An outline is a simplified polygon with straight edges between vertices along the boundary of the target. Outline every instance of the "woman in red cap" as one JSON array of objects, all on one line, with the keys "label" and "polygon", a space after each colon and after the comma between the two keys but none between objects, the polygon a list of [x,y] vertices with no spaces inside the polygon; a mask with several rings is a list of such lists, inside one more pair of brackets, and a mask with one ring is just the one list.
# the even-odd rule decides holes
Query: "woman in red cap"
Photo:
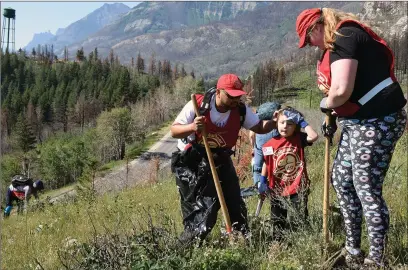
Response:
[{"label": "woman in red cap", "polygon": [[[337,195],[345,222],[346,234],[346,246],[342,253],[346,258],[346,263],[352,267],[363,264],[375,266],[383,265],[384,246],[389,225],[389,213],[382,195],[382,186],[397,141],[403,133],[406,123],[406,113],[403,108],[407,102],[394,74],[394,56],[387,43],[367,26],[359,21],[355,15],[330,8],[315,8],[302,11],[296,20],[296,30],[300,38],[299,48],[309,45],[318,47],[323,53],[318,65],[318,86],[326,95],[320,105],[323,112],[332,111],[332,118],[338,117],[339,123],[343,127],[336,157],[333,166],[331,179]],[[367,224],[370,247],[369,254],[365,259],[360,250],[361,236],[361,228],[363,213]],[[323,125],[324,136],[332,137],[336,129],[335,124],[331,126]]]}]

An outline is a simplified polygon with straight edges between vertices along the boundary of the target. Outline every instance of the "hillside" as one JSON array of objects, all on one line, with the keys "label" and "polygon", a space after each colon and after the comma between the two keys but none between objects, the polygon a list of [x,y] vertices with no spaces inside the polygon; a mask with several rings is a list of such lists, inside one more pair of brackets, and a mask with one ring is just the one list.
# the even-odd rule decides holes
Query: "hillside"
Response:
[{"label": "hillside", "polygon": [[[148,183],[113,194],[95,197],[89,187],[79,190],[79,197],[69,203],[51,206],[47,205],[41,210],[22,216],[14,216],[2,222],[2,269],[86,269],[183,269],[187,270],[204,269],[311,269],[320,269],[325,259],[323,239],[321,234],[322,222],[322,191],[324,143],[317,143],[312,147],[307,147],[306,152],[309,175],[312,181],[311,192],[309,201],[310,223],[297,229],[288,229],[282,242],[271,241],[272,228],[269,223],[269,203],[265,202],[259,219],[254,217],[257,201],[257,195],[246,200],[249,214],[252,235],[245,245],[244,241],[229,242],[223,234],[223,224],[220,216],[206,243],[199,247],[183,248],[177,245],[177,237],[182,229],[179,196],[173,178],[166,174],[161,177],[158,183]],[[405,269],[408,262],[406,236],[406,225],[407,163],[405,158],[407,150],[407,133],[398,143],[384,186],[384,195],[392,212],[387,255],[395,269]],[[330,253],[340,248],[344,237],[344,230],[341,225],[341,220],[336,212],[331,212],[330,219],[331,244],[328,251]],[[322,113],[301,107],[308,120]],[[15,256],[15,251],[26,249],[27,256],[21,257]],[[367,237],[364,229],[362,248],[367,251]],[[15,231],[28,232],[25,237],[19,237]],[[330,197],[334,206],[335,195],[331,192]],[[251,180],[242,184],[246,186],[251,185]],[[332,148],[331,153],[333,158],[336,149]],[[243,153],[250,158],[250,151]]]},{"label": "hillside", "polygon": [[[296,17],[302,9],[321,5],[333,7],[342,7],[345,2],[325,2],[321,3],[309,2],[294,3],[284,2],[267,2],[253,6],[238,6],[236,2],[228,8],[230,16],[225,15],[226,4],[222,7],[224,12],[216,12],[215,19],[199,26],[194,26],[198,20],[188,20],[189,17],[207,18],[203,15],[195,16],[184,16],[180,19],[171,19],[169,14],[170,10],[169,5],[175,3],[166,3],[158,2],[138,6],[114,24],[106,27],[85,41],[69,47],[70,52],[83,47],[87,53],[97,46],[101,55],[107,55],[111,48],[118,54],[121,62],[127,63],[140,52],[147,58],[154,52],[157,59],[167,59],[183,62],[188,68],[196,70],[205,78],[212,78],[223,72],[229,71],[244,74],[253,69],[255,63],[271,57],[281,59],[298,50],[293,43],[297,39],[294,29]],[[171,15],[177,17],[182,13],[187,14],[193,10],[199,10],[198,14],[207,14],[212,6],[206,2],[201,2],[199,6],[194,7],[186,2],[180,2],[178,10],[185,10]],[[233,7],[240,8],[241,12],[233,12]],[[136,26],[129,31],[131,25]]]},{"label": "hillside", "polygon": [[[254,71],[256,65],[271,58],[279,62],[293,61],[294,66],[309,49],[299,50],[296,45],[298,39],[294,30],[296,17],[302,9],[314,7],[332,7],[357,14],[388,39],[405,34],[407,29],[407,4],[403,2],[237,2],[143,2],[130,10],[124,9],[117,4],[116,9],[108,4],[79,21],[60,31],[50,42],[54,43],[54,50],[59,57],[63,57],[63,47],[68,45],[69,56],[72,60],[79,49],[84,48],[85,57],[97,47],[101,57],[107,57],[112,49],[122,63],[127,64],[140,53],[146,60],[154,53],[156,60],[167,60],[184,63],[187,68],[196,70],[204,79],[213,79],[224,72],[235,72],[242,76]],[[108,6],[112,11],[106,13]]]},{"label": "hillside", "polygon": [[157,59],[167,59],[178,62],[183,62],[188,68],[198,70],[204,78],[215,78],[218,74],[228,71],[242,75],[254,70],[254,65],[266,59],[273,59],[286,61],[296,55],[304,53],[299,51],[296,45],[297,37],[294,30],[296,17],[302,9],[319,6],[339,8],[345,11],[357,13],[380,31],[391,34],[406,32],[406,4],[402,2],[389,2],[381,4],[370,2],[300,2],[296,3],[284,2],[258,2],[254,3],[236,2],[200,2],[190,3],[184,2],[172,3],[157,2],[140,4],[115,23],[105,27],[84,41],[74,45],[68,49],[75,51],[82,47],[87,52],[91,51],[94,47],[98,47],[102,55],[107,55],[112,48],[123,63],[130,63],[131,59],[141,52],[143,56],[148,57],[154,53]]}]

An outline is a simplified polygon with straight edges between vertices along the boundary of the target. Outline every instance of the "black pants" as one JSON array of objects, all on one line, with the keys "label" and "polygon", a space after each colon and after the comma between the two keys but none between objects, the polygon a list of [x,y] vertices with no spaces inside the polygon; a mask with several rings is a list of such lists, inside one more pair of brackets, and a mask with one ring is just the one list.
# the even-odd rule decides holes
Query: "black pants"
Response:
[{"label": "black pants", "polygon": [[294,230],[306,222],[309,214],[308,213],[307,202],[308,204],[308,191],[304,191],[299,193],[288,196],[283,197],[283,196],[272,195],[270,199],[271,207],[271,220],[274,230],[274,237],[276,240],[280,240],[282,235],[282,231],[287,229]]},{"label": "black pants", "polygon": [[6,206],[13,206],[13,202],[15,201],[18,208],[18,213],[21,213],[23,211],[24,201],[25,200],[21,200],[15,196],[10,188],[7,188],[6,197]]},{"label": "black pants", "polygon": [[[220,209],[220,205],[217,194],[210,167],[208,161],[202,153],[189,153],[179,152],[173,154],[172,169],[176,177],[176,183],[179,190],[183,219],[184,231],[179,239],[184,242],[189,242],[196,237],[204,239],[216,224],[218,210]],[[214,161],[216,165],[217,171],[233,229],[246,234],[248,230],[246,205],[240,195],[240,191],[239,180],[229,154],[218,153],[214,155]]]},{"label": "black pants", "polygon": [[13,201],[16,201],[17,203],[18,204],[21,200],[16,197],[13,193],[11,189],[10,191],[10,188],[7,188],[6,197],[6,206],[11,206],[13,205]]}]

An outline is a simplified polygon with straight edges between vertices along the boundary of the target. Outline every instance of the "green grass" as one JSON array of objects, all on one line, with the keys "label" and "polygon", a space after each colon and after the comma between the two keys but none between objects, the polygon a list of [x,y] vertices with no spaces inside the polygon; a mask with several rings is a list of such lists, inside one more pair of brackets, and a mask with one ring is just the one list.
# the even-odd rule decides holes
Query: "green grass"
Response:
[{"label": "green grass", "polygon": [[[251,218],[252,238],[248,245],[238,244],[230,245],[222,241],[220,230],[222,222],[220,218],[207,243],[201,248],[194,247],[188,251],[176,250],[173,245],[176,237],[182,230],[178,193],[173,179],[163,179],[160,183],[152,185],[147,184],[116,194],[109,194],[95,198],[84,193],[74,204],[47,206],[43,210],[29,213],[25,216],[14,216],[2,222],[2,269],[34,269],[37,261],[45,269],[64,269],[63,264],[69,265],[68,269],[113,269],[108,267],[104,268],[96,261],[105,258],[107,265],[120,257],[123,264],[135,269],[225,269],[226,262],[233,269],[297,269],[301,266],[305,269],[317,269],[323,258],[321,253],[323,245],[321,233],[322,221],[323,152],[324,143],[320,143],[307,149],[308,169],[312,183],[312,190],[309,203],[310,215],[310,226],[297,232],[290,232],[282,245],[268,240],[268,202],[264,206],[259,219]],[[391,214],[390,244],[387,250],[387,254],[395,264],[408,264],[408,236],[405,229],[408,225],[406,209],[407,202],[407,134],[404,134],[397,145],[388,175],[385,181],[384,192]],[[339,247],[344,238],[344,233],[331,223],[333,245]],[[250,217],[254,213],[257,201],[256,196],[247,200]],[[166,236],[157,235],[156,239],[151,238],[157,228],[161,228],[167,232]],[[367,238],[364,232],[363,241],[363,248],[367,249]],[[80,261],[90,267],[81,268],[76,260]],[[28,256],[16,256],[22,249]],[[154,255],[148,252],[150,248],[155,251]],[[335,199],[332,189],[331,202]],[[330,154],[335,155],[335,148]],[[122,250],[123,246],[129,249]],[[144,247],[140,249],[141,242]]]},{"label": "green grass", "polygon": [[[41,210],[30,212],[25,216],[14,216],[2,222],[1,236],[2,240],[1,269],[121,269],[186,269],[318,269],[324,258],[322,251],[324,246],[321,232],[322,224],[322,211],[324,144],[320,141],[306,150],[308,172],[312,183],[309,201],[310,225],[295,232],[288,232],[283,243],[270,242],[269,210],[269,204],[266,202],[258,219],[253,217],[257,201],[257,197],[252,197],[247,200],[252,236],[251,240],[245,245],[241,243],[229,244],[222,236],[220,231],[222,227],[221,215],[207,242],[200,248],[195,246],[185,251],[176,247],[176,237],[182,230],[180,205],[178,192],[173,177],[166,177],[157,184],[146,184],[118,193],[96,197],[86,190],[80,192],[77,200],[70,204],[48,205]],[[406,132],[398,143],[384,185],[384,196],[390,211],[391,225],[389,232],[389,244],[385,252],[394,265],[399,265],[399,269],[408,264],[408,218],[407,214],[408,196],[408,169],[406,156],[408,151],[408,136]],[[312,126],[318,129],[322,115],[316,110],[316,103],[310,109],[307,97],[301,94],[300,98],[289,103],[304,112],[306,118]],[[339,248],[345,237],[336,215],[331,215],[329,226],[331,234],[332,248]],[[150,135],[141,148],[135,144],[128,147],[129,154],[136,156],[149,147],[168,131],[168,122],[159,132]],[[292,78],[296,87],[308,89],[315,87],[310,76],[304,72],[299,72]],[[367,251],[368,245],[366,232],[364,229],[362,247]],[[331,186],[330,191],[330,202],[335,203],[335,195]],[[112,163],[106,167],[110,169],[122,163]],[[331,158],[335,155],[336,147],[331,147]],[[248,186],[252,183],[250,179],[242,185]],[[22,250],[26,256],[20,256]]]}]

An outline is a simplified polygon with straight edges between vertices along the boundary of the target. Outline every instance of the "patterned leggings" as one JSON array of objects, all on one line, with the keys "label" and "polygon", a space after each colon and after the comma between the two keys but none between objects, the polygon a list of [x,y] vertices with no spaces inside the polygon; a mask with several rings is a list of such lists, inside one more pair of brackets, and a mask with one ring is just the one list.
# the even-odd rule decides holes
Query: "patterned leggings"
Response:
[{"label": "patterned leggings", "polygon": [[332,183],[336,192],[344,219],[346,231],[346,246],[353,248],[360,248],[362,218],[363,212],[366,221],[370,246],[369,257],[376,261],[381,261],[383,254],[386,234],[389,226],[389,213],[385,202],[382,196],[382,186],[398,139],[402,136],[406,123],[406,112],[402,110],[388,116],[372,119],[359,120],[355,119],[348,119],[339,121],[343,128],[332,172]]}]

